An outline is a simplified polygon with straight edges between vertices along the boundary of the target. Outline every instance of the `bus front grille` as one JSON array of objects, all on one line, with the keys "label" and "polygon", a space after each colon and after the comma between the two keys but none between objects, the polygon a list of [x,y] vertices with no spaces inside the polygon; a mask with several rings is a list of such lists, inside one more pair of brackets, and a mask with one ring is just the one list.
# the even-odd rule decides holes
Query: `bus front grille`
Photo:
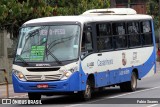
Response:
[{"label": "bus front grille", "polygon": [[62,74],[55,74],[53,75],[25,75],[25,76],[28,82],[29,81],[49,81],[60,80],[62,76]]}]

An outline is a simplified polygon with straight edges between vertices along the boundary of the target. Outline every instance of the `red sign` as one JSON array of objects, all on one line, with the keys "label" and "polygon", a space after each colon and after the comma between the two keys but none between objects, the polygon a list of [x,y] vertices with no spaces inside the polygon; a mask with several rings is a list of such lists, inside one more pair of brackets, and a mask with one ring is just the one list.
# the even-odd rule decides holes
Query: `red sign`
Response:
[{"label": "red sign", "polygon": [[48,84],[39,84],[38,83],[37,88],[48,88]]}]

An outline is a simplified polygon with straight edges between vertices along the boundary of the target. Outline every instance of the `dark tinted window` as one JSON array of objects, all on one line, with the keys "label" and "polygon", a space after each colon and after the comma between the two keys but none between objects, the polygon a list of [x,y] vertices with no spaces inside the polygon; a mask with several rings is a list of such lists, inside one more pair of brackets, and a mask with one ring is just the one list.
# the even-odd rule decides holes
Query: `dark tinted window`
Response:
[{"label": "dark tinted window", "polygon": [[97,38],[97,43],[99,51],[100,50],[107,50],[112,49],[112,37],[108,37],[104,38]]},{"label": "dark tinted window", "polygon": [[114,37],[113,36],[114,40],[114,44],[116,49],[119,48],[123,48],[127,47],[127,39],[126,30],[125,23],[123,22],[116,22],[118,23],[113,23],[112,26],[113,35]]},{"label": "dark tinted window", "polygon": [[87,33],[83,33],[82,40],[82,47],[81,48],[82,52],[88,51],[90,51],[88,52],[93,51],[92,37],[92,36],[91,32],[85,32]]},{"label": "dark tinted window", "polygon": [[144,21],[142,22],[141,23],[141,32],[142,44],[145,45],[149,45],[153,44],[153,41],[151,29],[151,22],[149,21]]},{"label": "dark tinted window", "polygon": [[97,32],[98,36],[111,36],[111,25],[109,24],[98,24],[97,27]]},{"label": "dark tinted window", "polygon": [[139,22],[127,22],[127,26],[129,37],[129,46],[132,47],[137,46],[141,46],[141,42],[140,35],[140,33],[139,35],[140,31],[139,28],[140,30],[139,26]]},{"label": "dark tinted window", "polygon": [[151,32],[151,25],[150,21],[143,21],[142,23],[141,21],[142,31],[140,32],[145,33]]},{"label": "dark tinted window", "polygon": [[113,48],[112,43],[111,28],[111,24],[107,23],[103,23],[105,24],[97,24],[97,46],[98,50],[109,50]]},{"label": "dark tinted window", "polygon": [[126,32],[125,27],[125,23],[113,23],[112,27],[113,25],[112,29],[113,31],[113,35],[124,35]]},{"label": "dark tinted window", "polygon": [[137,22],[129,22],[127,23],[128,33],[131,34],[138,34],[139,32],[139,23]]},{"label": "dark tinted window", "polygon": [[123,48],[127,47],[127,36],[122,35],[120,36],[114,36],[114,42],[116,50],[118,48]]}]

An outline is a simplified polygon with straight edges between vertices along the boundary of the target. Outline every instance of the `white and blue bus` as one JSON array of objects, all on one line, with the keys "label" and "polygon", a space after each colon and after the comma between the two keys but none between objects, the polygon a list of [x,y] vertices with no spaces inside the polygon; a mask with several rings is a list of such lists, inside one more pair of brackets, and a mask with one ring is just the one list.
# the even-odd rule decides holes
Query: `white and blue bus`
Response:
[{"label": "white and blue bus", "polygon": [[152,17],[148,15],[143,15],[137,14],[135,10],[128,8],[112,8],[108,9],[95,9],[84,12],[82,15],[76,16],[60,16],[40,18],[28,21],[22,25],[19,34],[19,42],[17,48],[17,50],[13,64],[13,71],[12,75],[14,90],[17,93],[28,93],[29,99],[41,99],[41,95],[51,95],[64,93],[78,93],[83,99],[88,100],[91,98],[91,93],[96,89],[102,89],[103,87],[116,86],[120,86],[121,91],[135,91],[137,87],[137,80],[141,80],[142,78],[150,76],[156,73],[156,53],[154,29]]}]

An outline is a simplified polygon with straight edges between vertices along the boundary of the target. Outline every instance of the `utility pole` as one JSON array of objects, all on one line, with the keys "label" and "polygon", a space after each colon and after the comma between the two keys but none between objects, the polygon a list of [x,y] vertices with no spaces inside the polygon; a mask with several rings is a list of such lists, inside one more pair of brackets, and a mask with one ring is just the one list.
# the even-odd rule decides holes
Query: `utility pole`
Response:
[{"label": "utility pole", "polygon": [[110,0],[110,7],[112,8],[116,8],[116,1],[114,0]]},{"label": "utility pole", "polygon": [[158,1],[159,3],[159,16],[160,14],[160,0]]},{"label": "utility pole", "polygon": [[128,8],[132,7],[130,5],[130,0],[128,0]]}]

